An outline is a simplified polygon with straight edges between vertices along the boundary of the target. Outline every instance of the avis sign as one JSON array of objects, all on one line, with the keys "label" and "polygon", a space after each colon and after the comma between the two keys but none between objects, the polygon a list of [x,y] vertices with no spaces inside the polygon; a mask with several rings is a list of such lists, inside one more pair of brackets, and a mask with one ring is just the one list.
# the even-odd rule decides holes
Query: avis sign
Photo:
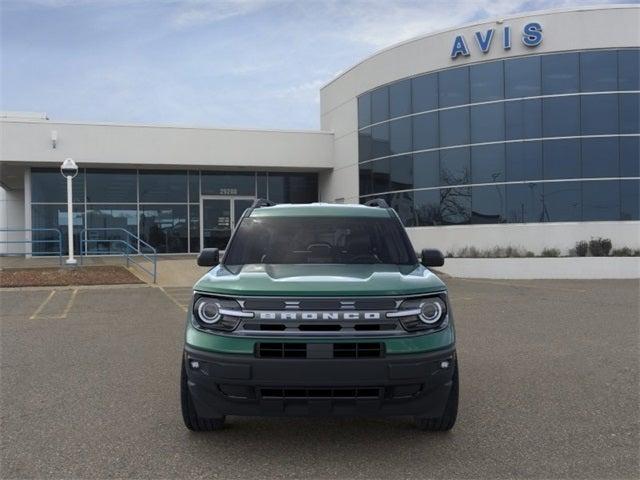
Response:
[{"label": "avis sign", "polygon": [[[521,35],[521,40],[524,45],[528,47],[537,47],[542,41],[542,27],[540,23],[536,22],[532,22],[524,25]],[[490,49],[496,33],[496,29],[491,28],[484,32],[480,31],[475,32],[474,36],[476,44],[482,53],[487,53]],[[458,56],[470,56],[470,51],[464,36],[460,34],[455,37],[450,57],[455,60]],[[504,26],[502,30],[502,49],[509,50],[512,44],[512,31],[510,26]]]}]

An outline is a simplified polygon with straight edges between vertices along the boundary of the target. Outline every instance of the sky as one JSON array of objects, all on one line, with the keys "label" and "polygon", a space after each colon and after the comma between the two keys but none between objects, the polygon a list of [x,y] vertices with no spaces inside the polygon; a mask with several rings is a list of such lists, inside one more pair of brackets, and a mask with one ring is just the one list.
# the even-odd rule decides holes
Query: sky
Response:
[{"label": "sky", "polygon": [[0,111],[46,112],[51,120],[287,129],[319,129],[319,88],[346,69],[380,49],[415,36],[471,22],[522,12],[594,4],[577,0],[403,0],[0,0]]}]

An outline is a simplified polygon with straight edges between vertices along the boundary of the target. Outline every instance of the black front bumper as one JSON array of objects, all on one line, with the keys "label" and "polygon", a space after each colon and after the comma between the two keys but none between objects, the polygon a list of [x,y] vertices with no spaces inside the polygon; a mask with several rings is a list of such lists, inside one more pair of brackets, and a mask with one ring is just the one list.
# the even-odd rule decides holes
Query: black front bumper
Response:
[{"label": "black front bumper", "polygon": [[[364,415],[380,416],[413,415],[438,418],[442,414],[451,388],[455,359],[455,348],[410,355],[391,355],[381,358],[347,359],[295,359],[261,358],[244,355],[220,354],[202,351],[186,346],[184,356],[189,390],[198,415],[207,418],[229,415],[289,416]],[[448,361],[448,367],[442,368],[442,361]],[[197,368],[193,368],[192,361],[197,362]]]}]

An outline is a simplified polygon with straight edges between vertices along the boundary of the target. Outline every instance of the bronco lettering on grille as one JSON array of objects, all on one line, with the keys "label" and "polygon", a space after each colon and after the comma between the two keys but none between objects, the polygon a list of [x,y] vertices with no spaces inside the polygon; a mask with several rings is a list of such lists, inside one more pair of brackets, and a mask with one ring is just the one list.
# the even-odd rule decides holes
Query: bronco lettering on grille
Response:
[{"label": "bronco lettering on grille", "polygon": [[256,318],[263,320],[363,320],[380,320],[383,315],[379,312],[300,312],[284,311],[282,312],[256,312]]}]

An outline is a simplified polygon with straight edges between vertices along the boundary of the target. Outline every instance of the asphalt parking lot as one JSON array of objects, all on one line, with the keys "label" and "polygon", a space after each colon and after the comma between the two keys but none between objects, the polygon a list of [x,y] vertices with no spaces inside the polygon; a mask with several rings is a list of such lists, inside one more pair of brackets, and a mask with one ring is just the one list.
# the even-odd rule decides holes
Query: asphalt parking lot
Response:
[{"label": "asphalt parking lot", "polygon": [[160,288],[145,286],[0,290],[1,324],[1,478],[19,478],[323,478],[637,478],[639,470],[639,281],[494,281],[449,279],[456,319],[460,365],[461,397],[459,420],[453,432],[436,434],[414,430],[410,419],[276,419],[231,417],[223,431],[197,435],[186,430],[180,418],[178,384],[180,355],[188,288]]}]

